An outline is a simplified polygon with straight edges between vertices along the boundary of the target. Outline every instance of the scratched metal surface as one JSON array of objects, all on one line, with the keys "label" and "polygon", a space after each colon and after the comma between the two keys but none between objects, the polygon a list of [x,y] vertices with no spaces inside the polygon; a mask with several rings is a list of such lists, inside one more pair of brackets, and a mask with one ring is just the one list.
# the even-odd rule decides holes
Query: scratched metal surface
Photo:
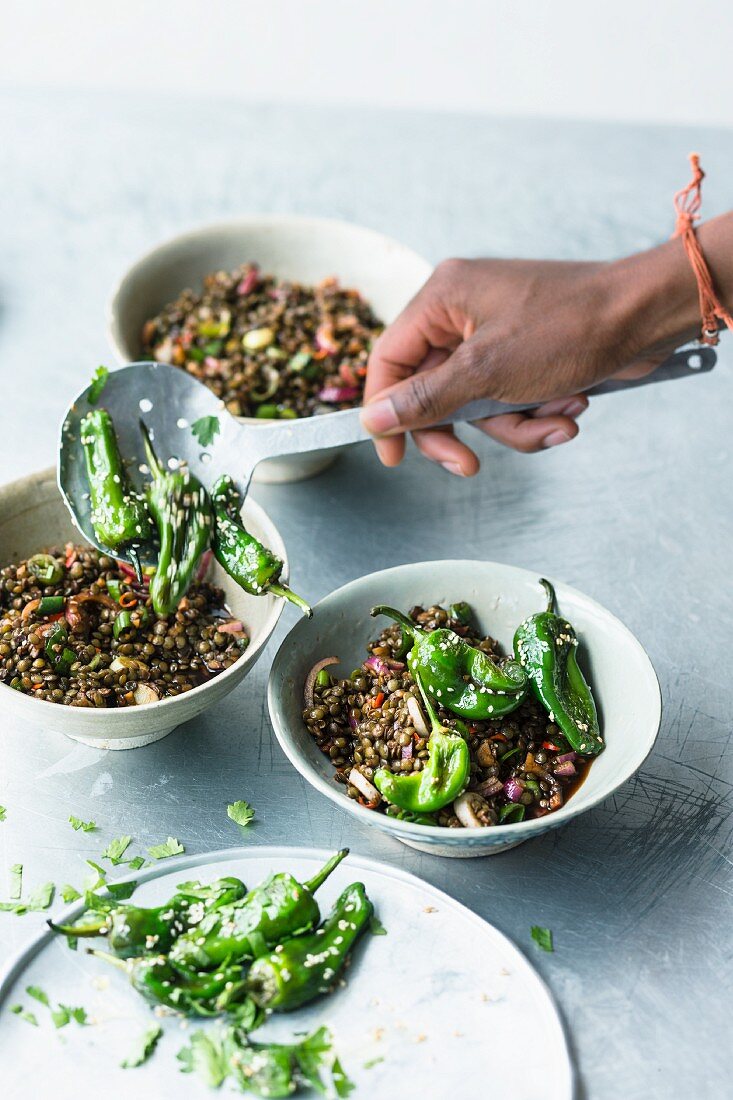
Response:
[{"label": "scratched metal surface", "polygon": [[[247,797],[258,810],[247,844],[344,844],[418,873],[490,919],[529,954],[560,1002],[577,1062],[582,1098],[723,1097],[731,1079],[719,1056],[729,1028],[722,1006],[731,990],[731,669],[726,638],[733,611],[730,580],[733,527],[730,416],[733,399],[732,352],[724,343],[720,366],[707,378],[598,400],[585,416],[579,441],[541,456],[517,456],[476,438],[484,465],[480,478],[460,484],[411,455],[398,472],[381,470],[367,445],[353,450],[323,477],[296,486],[255,488],[288,543],[295,585],[313,599],[361,573],[408,561],[454,555],[484,556],[554,573],[599,599],[626,622],[647,647],[661,680],[665,709],[661,738],[641,773],[614,798],[561,831],[499,856],[469,863],[424,856],[341,817],[298,778],[274,743],[265,709],[266,658],[242,687],[213,711],[144,751],[102,754],[32,728],[1,726],[0,801],[9,811],[0,829],[0,877],[11,862],[24,861],[27,883],[80,881],[84,857],[96,855],[112,835],[130,831],[139,849],[172,833],[193,853],[232,844],[238,835],[224,813],[227,800]],[[52,462],[57,421],[67,397],[108,354],[102,325],[106,293],[127,262],[152,242],[196,222],[249,211],[296,211],[352,218],[397,236],[435,260],[449,253],[573,257],[613,256],[660,240],[671,228],[670,194],[686,177],[685,153],[698,147],[707,173],[706,212],[724,210],[733,174],[733,133],[363,112],[307,111],[115,98],[56,95],[0,98],[0,375],[3,390],[0,477],[6,481]],[[12,952],[42,918],[0,915],[0,951]],[[554,929],[556,954],[536,953],[528,935],[533,922]],[[65,823],[70,812],[99,821],[101,833],[79,836]],[[271,655],[295,616],[287,609],[269,650]]]}]

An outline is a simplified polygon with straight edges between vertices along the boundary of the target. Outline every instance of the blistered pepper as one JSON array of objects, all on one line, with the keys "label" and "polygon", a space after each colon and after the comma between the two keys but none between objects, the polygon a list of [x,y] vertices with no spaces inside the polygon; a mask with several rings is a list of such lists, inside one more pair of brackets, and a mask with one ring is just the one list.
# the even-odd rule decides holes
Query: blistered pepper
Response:
[{"label": "blistered pepper", "polygon": [[244,590],[253,595],[268,593],[288,600],[300,608],[309,618],[313,614],[308,604],[279,579],[285,563],[246,530],[241,519],[242,499],[231,478],[225,475],[218,480],[212,492],[212,499],[215,520],[212,545],[215,557],[221,566]]},{"label": "blistered pepper", "polygon": [[375,911],[362,883],[353,883],[343,891],[323,925],[313,933],[292,939],[280,946],[278,950],[257,959],[252,966],[245,984],[250,997],[261,1007],[272,1011],[281,1012],[293,1010],[311,1001],[331,988],[341,972],[355,943],[366,930]]},{"label": "blistered pepper", "polygon": [[577,662],[578,639],[571,624],[557,613],[554,587],[546,580],[541,578],[540,582],[548,595],[547,609],[528,617],[517,629],[514,640],[514,649],[531,682],[533,692],[548,712],[551,720],[557,724],[573,750],[583,755],[592,756],[601,752],[605,746],[600,731],[596,707],[590,688]]},{"label": "blistered pepper", "polygon": [[305,883],[300,883],[288,872],[273,874],[236,904],[222,908],[204,918],[196,927],[176,941],[170,955],[173,964],[184,969],[211,970],[227,962],[239,962],[263,954],[285,939],[307,932],[318,923],[320,912],[314,893],[348,853],[348,849],[343,849],[330,858],[321,870]]},{"label": "blistered pepper", "polygon": [[482,651],[473,647],[453,631],[445,627],[425,631],[407,616],[392,607],[380,605],[371,609],[372,616],[384,615],[395,620],[402,627],[403,635],[412,639],[413,643],[407,659],[411,671],[420,675],[424,689],[433,700],[452,712],[465,717],[484,720],[501,717],[515,710],[525,697],[528,687],[527,677],[521,665],[515,660],[509,660],[500,665]]},{"label": "blistered pepper", "polygon": [[441,724],[422,684],[419,673],[413,672],[431,723],[431,731],[427,746],[429,758],[422,770],[406,774],[396,774],[385,768],[378,768],[372,780],[382,796],[393,805],[416,814],[427,814],[437,811],[457,798],[467,783],[470,771],[470,753],[466,741],[451,729]]}]

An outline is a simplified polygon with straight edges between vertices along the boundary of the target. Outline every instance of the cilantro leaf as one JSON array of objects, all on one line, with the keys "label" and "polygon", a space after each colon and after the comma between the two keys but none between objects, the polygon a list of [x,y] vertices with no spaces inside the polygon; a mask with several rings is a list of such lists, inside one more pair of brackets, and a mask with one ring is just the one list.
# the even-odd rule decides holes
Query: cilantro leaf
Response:
[{"label": "cilantro leaf", "polygon": [[205,447],[211,445],[220,431],[220,423],[218,417],[213,415],[208,415],[200,418],[191,425],[191,430],[200,445]]},{"label": "cilantro leaf", "polygon": [[0,822],[4,821],[6,820],[7,812],[5,807],[0,805]]},{"label": "cilantro leaf", "polygon": [[108,883],[106,888],[110,896],[115,902],[127,899],[132,896],[138,885],[137,881],[133,880],[128,882]]},{"label": "cilantro leaf", "polygon": [[96,830],[96,824],[93,820],[86,822],[74,815],[70,815],[68,820],[74,830],[77,831],[81,830],[85,832],[90,832]]},{"label": "cilantro leaf", "polygon": [[368,929],[371,934],[376,936],[387,935],[387,930],[383,925],[377,916],[373,914],[370,920]]},{"label": "cilantro leaf", "polygon": [[132,841],[132,836],[122,836],[112,840],[102,854],[101,858],[110,860],[113,865],[123,862],[122,857]]},{"label": "cilantro leaf", "polygon": [[106,385],[109,374],[109,369],[100,364],[95,371],[89,388],[87,397],[89,404],[93,405],[97,404]]},{"label": "cilantro leaf", "polygon": [[146,859],[142,856],[138,855],[124,862],[133,870],[138,870],[143,867]]},{"label": "cilantro leaf", "polygon": [[130,1053],[120,1064],[122,1068],[135,1068],[145,1063],[152,1055],[163,1033],[162,1028],[158,1025],[152,1025],[136,1041]]},{"label": "cilantro leaf", "polygon": [[215,1038],[200,1030],[191,1035],[190,1044],[179,1051],[176,1058],[182,1063],[181,1072],[190,1073],[195,1071],[210,1088],[218,1088],[228,1075],[227,1061],[222,1048]]},{"label": "cilantro leaf", "polygon": [[50,1004],[48,996],[39,986],[29,985],[26,989],[26,993],[40,1003],[50,1008]]},{"label": "cilantro leaf", "polygon": [[184,853],[186,848],[175,838],[169,836],[166,842],[152,847],[147,850],[150,857],[157,860]]},{"label": "cilantro leaf", "polygon": [[64,1027],[70,1022],[70,1014],[68,1009],[64,1005],[59,1005],[57,1009],[51,1009],[51,1018],[57,1030]]},{"label": "cilantro leaf", "polygon": [[16,900],[20,899],[22,894],[22,884],[23,864],[16,863],[10,867],[10,881],[9,898]]},{"label": "cilantro leaf", "polygon": [[66,904],[76,900],[81,897],[81,893],[76,888],[69,884],[65,884],[60,888],[60,892],[62,899]]},{"label": "cilantro leaf", "polygon": [[243,800],[239,800],[228,805],[227,812],[228,817],[240,826],[245,827],[251,822],[255,815],[255,810],[249,803]]},{"label": "cilantro leaf", "polygon": [[49,882],[42,885],[32,892],[28,900],[27,905],[28,909],[34,911],[46,910],[52,903],[55,891],[55,885]]},{"label": "cilantro leaf", "polygon": [[554,952],[553,935],[550,929],[539,926],[531,926],[531,936],[535,943],[543,950],[550,953]]},{"label": "cilantro leaf", "polygon": [[84,882],[84,888],[86,893],[91,893],[106,885],[106,870],[97,863],[87,858],[86,862],[96,873],[97,875],[87,876]]},{"label": "cilantro leaf", "polygon": [[10,1011],[24,1021],[37,1027],[39,1026],[37,1018],[33,1012],[24,1010],[22,1004],[17,1004],[10,1007]]}]

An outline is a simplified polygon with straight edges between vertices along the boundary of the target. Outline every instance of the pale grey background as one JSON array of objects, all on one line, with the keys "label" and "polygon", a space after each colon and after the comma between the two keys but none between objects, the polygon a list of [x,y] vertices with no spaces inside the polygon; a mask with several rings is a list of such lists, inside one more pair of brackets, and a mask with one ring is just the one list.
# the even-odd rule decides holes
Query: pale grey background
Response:
[{"label": "pale grey background", "polygon": [[[226,801],[247,797],[259,812],[246,843],[345,844],[417,872],[491,920],[528,953],[554,991],[567,1023],[584,1095],[595,1100],[724,1096],[728,1087],[726,999],[731,992],[731,692],[728,638],[731,615],[731,352],[725,339],[719,367],[705,378],[598,400],[583,418],[579,440],[547,454],[523,458],[476,436],[484,466],[478,479],[459,483],[411,454],[400,471],[386,472],[363,445],[318,479],[289,487],[256,487],[255,496],[271,513],[289,546],[294,584],[314,600],[354,576],[402,562],[461,554],[507,561],[559,576],[608,605],[646,644],[661,680],[666,709],[659,743],[641,773],[614,798],[565,829],[503,855],[467,863],[424,856],[352,823],[303,784],[274,743],[265,708],[266,656],[243,686],[212,712],[148,749],[106,756],[30,727],[3,728],[0,737],[0,801],[9,811],[0,829],[0,874],[11,862],[24,861],[28,887],[45,880],[80,882],[84,856],[97,856],[112,835],[131,832],[140,850],[172,833],[193,853],[235,843],[238,830],[225,818]],[[3,395],[0,476],[5,481],[53,462],[56,424],[67,396],[105,359],[104,304],[111,285],[128,262],[157,239],[200,221],[251,211],[293,211],[350,218],[397,236],[435,260],[450,253],[605,258],[654,243],[672,230],[671,193],[687,179],[686,153],[698,146],[707,172],[706,215],[731,205],[733,135],[724,131],[500,120],[446,114],[244,107],[236,102],[57,93],[2,97],[0,120],[0,375]],[[0,915],[2,950],[16,949],[41,918]],[[534,922],[554,929],[556,954],[537,953],[528,936]],[[102,833],[79,836],[66,823],[69,812],[98,820]],[[271,655],[296,615],[288,608],[269,651]]]}]

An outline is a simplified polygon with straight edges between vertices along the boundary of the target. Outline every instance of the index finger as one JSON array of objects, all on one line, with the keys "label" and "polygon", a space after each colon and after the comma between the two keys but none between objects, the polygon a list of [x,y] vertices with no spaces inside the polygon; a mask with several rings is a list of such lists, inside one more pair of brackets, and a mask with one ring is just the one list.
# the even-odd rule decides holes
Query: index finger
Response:
[{"label": "index finger", "polygon": [[411,374],[423,361],[430,347],[427,336],[420,323],[421,313],[419,302],[421,291],[418,296],[409,303],[395,321],[387,327],[374,344],[368,362],[364,398],[365,404],[383,390]]}]

